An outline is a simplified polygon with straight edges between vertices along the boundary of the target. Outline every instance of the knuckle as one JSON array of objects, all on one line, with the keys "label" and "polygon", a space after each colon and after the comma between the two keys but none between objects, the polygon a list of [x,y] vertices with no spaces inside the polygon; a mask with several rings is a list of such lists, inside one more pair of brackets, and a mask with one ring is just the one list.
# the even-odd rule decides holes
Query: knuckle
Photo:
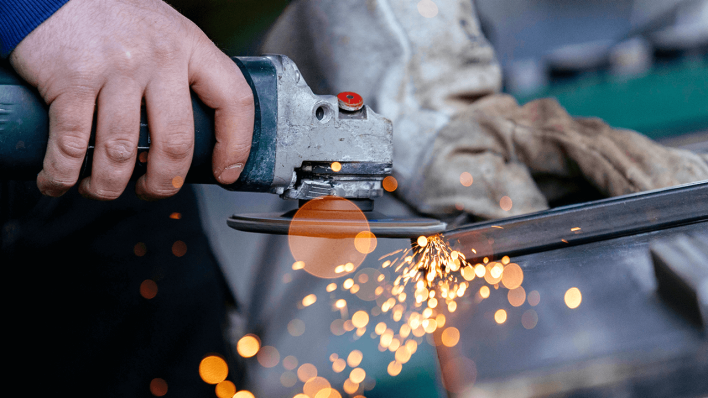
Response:
[{"label": "knuckle", "polygon": [[67,122],[59,129],[64,131],[57,136],[57,145],[62,155],[71,159],[83,159],[86,153],[88,146],[88,142],[83,138],[77,135],[75,132],[80,129],[78,125],[75,125],[70,122]]},{"label": "knuckle", "polygon": [[113,162],[122,164],[130,161],[137,153],[137,148],[130,140],[122,138],[115,138],[105,143],[105,149],[108,159]]},{"label": "knuckle", "polygon": [[183,132],[176,132],[169,135],[169,139],[161,145],[161,149],[170,159],[177,160],[182,160],[190,156],[191,156],[194,144],[193,136],[191,133]]}]

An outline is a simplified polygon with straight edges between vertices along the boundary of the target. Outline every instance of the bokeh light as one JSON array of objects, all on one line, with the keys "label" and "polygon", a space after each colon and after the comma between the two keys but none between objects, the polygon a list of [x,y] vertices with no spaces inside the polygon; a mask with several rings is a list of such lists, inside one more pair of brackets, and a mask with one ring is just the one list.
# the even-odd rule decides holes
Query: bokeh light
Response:
[{"label": "bokeh light", "polygon": [[142,297],[146,299],[150,299],[154,298],[157,294],[158,290],[157,284],[151,279],[147,279],[141,283],[139,290]]},{"label": "bokeh light", "polygon": [[347,363],[350,367],[354,368],[360,365],[361,362],[363,358],[363,355],[361,351],[357,350],[354,350],[348,355],[347,359]]},{"label": "bokeh light", "polygon": [[[359,251],[355,245],[357,233],[370,232],[368,221],[357,205],[347,199],[330,196],[326,196],[310,200],[301,206],[293,217],[289,227],[288,240],[290,250],[295,260],[304,262],[304,271],[321,278],[337,278],[354,271],[364,260],[366,254]],[[368,239],[370,248],[375,247],[372,239]]]},{"label": "bokeh light", "polygon": [[266,368],[271,368],[276,366],[280,361],[280,355],[278,351],[275,347],[269,346],[263,346],[258,352],[256,356],[258,361],[260,365]]},{"label": "bokeh light", "polygon": [[317,301],[317,298],[315,294],[310,294],[306,296],[305,296],[302,301],[302,305],[305,307],[307,307],[313,304]]},{"label": "bokeh light", "polygon": [[394,360],[394,361],[390,362],[387,368],[388,375],[395,376],[399,375],[402,369],[402,364]]},{"label": "bokeh light", "polygon": [[303,387],[303,393],[309,397],[312,398],[316,397],[321,390],[328,389],[331,387],[329,381],[322,377],[313,377],[306,381]]},{"label": "bokeh light", "polygon": [[216,385],[215,390],[216,396],[219,398],[232,398],[236,393],[236,388],[233,382],[228,380],[224,380]]},{"label": "bokeh light", "polygon": [[187,246],[185,242],[177,240],[179,241],[174,242],[173,246],[172,247],[172,253],[177,257],[181,257],[185,255],[187,251]]},{"label": "bokeh light", "polygon": [[459,341],[460,337],[460,333],[458,329],[454,327],[448,327],[442,332],[441,336],[441,340],[444,346],[449,347],[454,347]]},{"label": "bokeh light", "polygon": [[288,323],[287,327],[289,334],[295,337],[301,336],[305,331],[305,324],[302,320],[298,319],[293,319]]},{"label": "bokeh light", "polygon": [[237,343],[237,351],[242,357],[247,358],[252,357],[257,354],[260,348],[260,341],[257,336],[251,334],[247,334],[240,339]]},{"label": "bokeh light", "polygon": [[538,320],[538,316],[535,310],[531,309],[529,309],[523,313],[521,318],[521,322],[524,328],[529,329],[533,329],[537,324]]},{"label": "bokeh light", "polygon": [[155,378],[151,380],[149,387],[150,391],[153,396],[161,397],[165,395],[168,391],[168,386],[165,380],[160,378]]},{"label": "bokeh light", "polygon": [[383,189],[388,192],[393,192],[397,189],[398,185],[398,183],[396,179],[392,176],[388,176],[383,179],[382,184]]},{"label": "bokeh light", "polygon": [[365,370],[361,368],[355,368],[350,372],[349,379],[353,382],[358,384],[364,381],[366,374]]},{"label": "bokeh light", "polygon": [[300,366],[297,371],[297,375],[299,380],[303,382],[306,382],[318,376],[318,372],[316,367],[314,365],[309,363],[305,363]]},{"label": "bokeh light", "polygon": [[512,206],[512,202],[511,198],[507,196],[503,196],[500,201],[500,206],[503,211],[507,211],[511,210]]},{"label": "bokeh light", "polygon": [[502,284],[508,289],[515,289],[518,287],[520,287],[523,281],[523,271],[519,265],[514,263],[510,263],[504,267],[502,277]]},{"label": "bokeh light", "polygon": [[203,381],[209,384],[217,384],[225,380],[228,374],[228,366],[225,360],[218,356],[212,355],[204,358],[199,365],[199,374]]},{"label": "bokeh light", "polygon": [[363,254],[368,254],[374,251],[377,246],[377,240],[374,234],[369,231],[361,231],[355,236],[354,243],[355,247],[357,251]]},{"label": "bokeh light", "polygon": [[565,292],[564,299],[565,303],[569,308],[574,309],[580,305],[582,300],[582,296],[580,290],[576,287],[572,287]]},{"label": "bokeh light", "polygon": [[537,306],[540,302],[540,294],[538,291],[534,290],[529,293],[527,298],[529,305],[533,306]]},{"label": "bokeh light", "polygon": [[526,295],[525,291],[523,287],[520,286],[516,288],[509,290],[507,296],[509,302],[513,307],[517,307],[522,306],[526,299]]},{"label": "bokeh light", "polygon": [[495,321],[499,324],[500,324],[504,323],[507,319],[507,314],[505,310],[504,309],[500,309],[495,312],[494,317]]},{"label": "bokeh light", "polygon": [[[462,172],[459,179],[461,184],[466,187],[470,187],[473,183],[473,179],[472,175],[468,172]],[[423,3],[423,0],[420,4],[419,2],[419,8],[421,3]]]},{"label": "bokeh light", "polygon": [[238,392],[231,398],[255,398],[255,397],[251,392],[246,390],[243,390]]}]

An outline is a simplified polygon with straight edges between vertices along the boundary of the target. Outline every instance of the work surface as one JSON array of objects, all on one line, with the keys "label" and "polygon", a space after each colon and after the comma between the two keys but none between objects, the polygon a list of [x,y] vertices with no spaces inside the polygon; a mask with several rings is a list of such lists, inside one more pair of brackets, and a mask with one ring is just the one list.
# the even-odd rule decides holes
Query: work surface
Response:
[{"label": "work surface", "polygon": [[[450,396],[460,397],[497,396],[655,396],[659,397],[704,396],[708,394],[708,341],[701,326],[659,296],[650,251],[650,243],[684,234],[707,234],[708,221],[699,222],[555,249],[534,248],[532,253],[512,257],[511,261],[520,265],[524,273],[523,285],[527,299],[520,307],[513,307],[507,297],[508,290],[500,285],[485,300],[477,293],[460,301],[457,311],[449,315],[448,323],[460,330],[459,343],[452,348],[438,346],[438,353],[444,378],[458,384]],[[570,288],[577,288],[582,296],[581,304],[572,310],[563,298]],[[478,278],[469,283],[473,293],[486,284]],[[507,312],[504,323],[495,322],[495,313],[501,309]],[[472,388],[462,387],[477,378]],[[537,304],[532,297],[537,294],[540,299]],[[457,234],[465,242],[463,232]]]}]

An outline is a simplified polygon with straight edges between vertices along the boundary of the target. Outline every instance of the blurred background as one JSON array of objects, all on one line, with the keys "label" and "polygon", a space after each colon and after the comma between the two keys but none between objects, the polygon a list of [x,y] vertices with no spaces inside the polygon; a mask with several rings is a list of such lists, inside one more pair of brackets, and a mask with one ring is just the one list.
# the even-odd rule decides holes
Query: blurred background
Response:
[{"label": "blurred background", "polygon": [[[708,0],[475,0],[484,32],[494,47],[504,72],[504,90],[514,95],[522,103],[541,97],[555,96],[572,115],[601,117],[612,126],[633,129],[670,145],[682,146],[705,145],[708,122]],[[255,55],[267,30],[287,5],[288,0],[167,0],[176,8],[196,23],[229,55]]]}]

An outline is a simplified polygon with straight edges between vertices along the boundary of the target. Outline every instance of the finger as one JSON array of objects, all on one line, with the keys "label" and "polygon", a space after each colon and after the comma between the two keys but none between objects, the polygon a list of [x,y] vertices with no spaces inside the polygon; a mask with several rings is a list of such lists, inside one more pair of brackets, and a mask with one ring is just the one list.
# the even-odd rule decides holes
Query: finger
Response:
[{"label": "finger", "polygon": [[83,179],[79,187],[79,191],[82,195],[99,200],[112,200],[120,196],[130,180],[136,159],[140,125],[140,110],[142,95],[142,87],[128,79],[115,79],[106,84],[101,90],[98,97],[98,112],[96,133],[91,176]]},{"label": "finger", "polygon": [[190,63],[190,81],[195,92],[205,104],[215,110],[215,133],[216,143],[213,154],[212,163],[214,176],[221,184],[230,184],[236,181],[240,175],[248,158],[252,140],[254,121],[254,105],[253,94],[250,88],[237,65],[210,42],[196,52]]},{"label": "finger", "polygon": [[149,83],[145,91],[145,97],[151,143],[148,155],[147,172],[136,182],[136,193],[144,199],[158,199],[171,196],[178,192],[184,181],[192,159],[194,142],[194,134],[193,113],[190,92],[185,71],[183,75],[175,74],[171,76],[162,75]]},{"label": "finger", "polygon": [[44,195],[55,197],[61,196],[77,182],[89,142],[95,104],[95,92],[88,90],[81,92],[74,92],[61,94],[52,101],[49,107],[49,134],[46,153],[43,164],[43,168],[37,176],[37,186]]}]

